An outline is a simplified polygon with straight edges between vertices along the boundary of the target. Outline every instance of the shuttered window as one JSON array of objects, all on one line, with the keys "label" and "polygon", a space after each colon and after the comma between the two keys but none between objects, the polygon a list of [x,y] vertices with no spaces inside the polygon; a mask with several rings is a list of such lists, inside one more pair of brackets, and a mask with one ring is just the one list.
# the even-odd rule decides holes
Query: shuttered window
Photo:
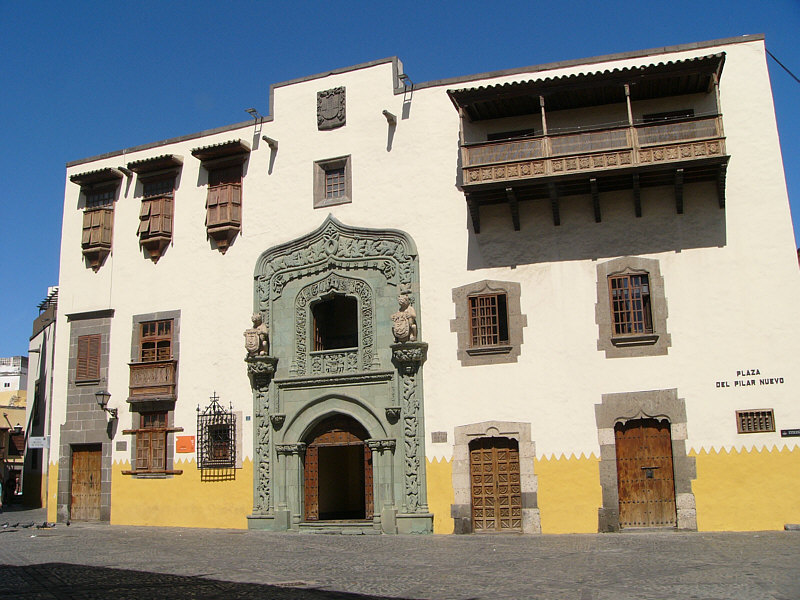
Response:
[{"label": "shuttered window", "polygon": [[136,432],[136,471],[164,471],[166,467],[166,452],[167,412],[140,413],[140,427]]},{"label": "shuttered window", "polygon": [[172,320],[151,321],[142,323],[140,333],[140,362],[150,362],[170,360],[172,357]]},{"label": "shuttered window", "polygon": [[76,381],[88,381],[100,379],[100,358],[101,334],[95,334],[78,337],[78,348],[76,366]]},{"label": "shuttered window", "polygon": [[222,225],[241,225],[241,185],[242,165],[237,165],[229,167],[210,171],[207,201],[207,215],[206,224],[208,228]]},{"label": "shuttered window", "polygon": [[174,177],[167,178],[143,183],[143,196],[140,214],[140,221],[138,233],[141,239],[146,239],[152,237],[170,237],[172,233],[173,201],[174,191]]},{"label": "shuttered window", "polygon": [[83,223],[82,246],[84,249],[98,247],[110,247],[112,241],[113,219],[113,210],[108,208],[85,210],[83,217]]}]

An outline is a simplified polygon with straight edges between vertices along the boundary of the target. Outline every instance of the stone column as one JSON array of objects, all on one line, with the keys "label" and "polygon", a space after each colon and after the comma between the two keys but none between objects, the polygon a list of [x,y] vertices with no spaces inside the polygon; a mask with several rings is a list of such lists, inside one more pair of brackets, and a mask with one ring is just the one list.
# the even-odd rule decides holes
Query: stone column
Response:
[{"label": "stone column", "polygon": [[373,464],[373,495],[375,506],[375,524],[385,533],[397,533],[396,517],[397,513],[394,496],[394,457],[396,445],[396,439],[370,439],[365,442],[372,452]]},{"label": "stone column", "polygon": [[403,448],[404,496],[402,500],[402,514],[398,515],[398,533],[426,533],[432,531],[432,515],[428,512],[425,467],[425,444],[422,376],[421,367],[427,356],[428,344],[423,342],[404,342],[391,345],[393,363],[398,367],[401,404],[401,416],[403,427]]},{"label": "stone column", "polygon": [[262,356],[247,356],[245,360],[253,392],[255,420],[254,425],[254,496],[253,513],[248,518],[248,527],[255,529],[270,529],[274,518],[274,499],[272,495],[271,442],[269,413],[270,409],[269,387],[278,361],[276,357]]},{"label": "stone column", "polygon": [[284,470],[283,474],[284,480],[282,487],[285,491],[286,497],[282,499],[281,505],[276,512],[276,520],[282,529],[297,529],[298,525],[302,520],[303,514],[303,479],[302,456],[305,452],[307,444],[303,442],[276,445],[276,451],[278,455],[283,457]]}]

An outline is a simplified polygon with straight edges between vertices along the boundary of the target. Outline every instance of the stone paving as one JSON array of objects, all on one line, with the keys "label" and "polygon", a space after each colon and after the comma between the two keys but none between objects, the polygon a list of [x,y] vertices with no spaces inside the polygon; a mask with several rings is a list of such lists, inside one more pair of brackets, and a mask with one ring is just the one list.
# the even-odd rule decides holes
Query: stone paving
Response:
[{"label": "stone paving", "polygon": [[90,524],[59,525],[50,529],[24,528],[37,513],[0,513],[0,599],[44,599],[273,598],[277,600],[492,599],[658,600],[671,599],[726,600],[800,600],[800,532],[710,533],[649,532],[643,533],[547,536],[495,535],[449,536],[356,536],[114,526]]}]

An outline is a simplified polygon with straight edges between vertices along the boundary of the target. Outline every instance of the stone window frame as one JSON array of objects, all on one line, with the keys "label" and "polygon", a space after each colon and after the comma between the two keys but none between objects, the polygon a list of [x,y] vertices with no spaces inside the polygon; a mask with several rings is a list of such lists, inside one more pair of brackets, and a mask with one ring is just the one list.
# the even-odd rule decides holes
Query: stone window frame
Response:
[{"label": "stone window frame", "polygon": [[[457,357],[463,366],[469,366],[517,362],[517,358],[520,354],[523,341],[523,328],[527,326],[527,316],[521,312],[521,284],[516,282],[493,280],[482,280],[452,289],[452,298],[455,305],[455,318],[450,321],[450,331],[457,334]],[[494,346],[478,347],[471,347],[471,328],[469,310],[469,297],[494,294],[505,294],[506,302],[509,343]]]},{"label": "stone window frame", "polygon": [[[352,167],[351,154],[333,158],[315,161],[313,165],[313,208],[323,208],[352,202]],[[326,176],[327,172],[336,169],[344,169],[344,195],[330,198],[326,197]]]},{"label": "stone window frame", "polygon": [[[605,352],[606,358],[616,358],[667,355],[672,340],[667,328],[668,309],[663,277],[660,270],[660,262],[656,259],[637,257],[623,257],[597,264],[597,302],[595,306],[595,319],[598,326],[599,337],[597,343],[597,350]],[[615,335],[609,288],[609,277],[628,273],[648,274],[650,293],[650,305],[653,333]]]},{"label": "stone window frame", "polygon": [[677,388],[656,390],[603,394],[600,403],[595,405],[595,414],[600,450],[599,475],[602,492],[602,504],[598,512],[598,532],[619,532],[619,495],[617,475],[615,425],[631,420],[649,418],[662,420],[666,419],[670,424],[677,524],[677,529],[697,531],[697,521],[695,497],[692,490],[692,480],[696,479],[696,459],[687,455],[686,442],[688,435],[685,399],[679,398]]},{"label": "stone window frame", "polygon": [[534,470],[536,454],[535,445],[531,437],[531,424],[527,422],[486,421],[454,427],[454,439],[452,469],[452,485],[454,493],[454,502],[451,506],[451,516],[454,522],[454,534],[472,533],[471,489],[470,456],[469,445],[471,441],[483,438],[501,437],[516,440],[519,451],[521,496],[522,504],[522,532],[528,534],[541,534],[541,522],[538,504],[538,479]]},{"label": "stone window frame", "polygon": [[131,363],[140,363],[140,352],[142,323],[149,322],[171,320],[172,341],[171,350],[176,369],[175,378],[175,398],[138,401],[128,400],[131,419],[131,429],[122,432],[135,432],[139,429],[140,418],[142,413],[167,412],[166,454],[165,471],[159,472],[137,471],[136,435],[133,433],[129,447],[132,470],[123,472],[123,474],[132,475],[136,478],[165,478],[175,475],[182,474],[182,470],[174,470],[175,450],[175,434],[184,430],[175,426],[174,417],[174,409],[178,394],[180,342],[180,310],[132,315],[131,356]]}]

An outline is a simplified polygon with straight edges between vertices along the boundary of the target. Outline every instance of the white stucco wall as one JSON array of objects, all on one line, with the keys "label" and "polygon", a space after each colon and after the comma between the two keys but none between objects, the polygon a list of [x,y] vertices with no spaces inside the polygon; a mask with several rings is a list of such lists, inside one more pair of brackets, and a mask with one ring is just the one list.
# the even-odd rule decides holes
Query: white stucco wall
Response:
[{"label": "white stucco wall", "polygon": [[[450,455],[454,426],[490,420],[530,421],[538,455],[599,452],[594,407],[604,393],[676,388],[687,405],[689,448],[783,444],[779,434],[736,435],[735,409],[774,408],[778,428],[799,426],[798,385],[791,370],[800,349],[797,308],[800,286],[787,197],[762,40],[591,65],[593,71],[727,52],[720,88],[728,155],[727,206],[720,212],[713,183],[685,187],[685,215],[676,215],[672,189],[653,188],[642,191],[644,217],[635,219],[629,192],[602,195],[603,222],[595,224],[589,197],[562,198],[560,227],[553,226],[548,202],[521,204],[521,231],[514,232],[507,206],[481,208],[482,234],[472,234],[463,193],[456,186],[459,133],[458,115],[446,94],[447,87],[467,87],[582,72],[581,66],[415,90],[408,119],[403,119],[403,94],[394,95],[391,62],[274,88],[273,121],[219,133],[72,166],[67,171],[61,254],[54,423],[64,422],[69,332],[66,314],[113,308],[108,386],[112,406],[120,409],[120,429],[130,427],[127,399],[133,314],[181,310],[180,363],[175,423],[193,435],[197,405],[205,406],[212,392],[252,417],[251,392],[245,369],[242,331],[248,326],[253,306],[253,270],[257,257],[269,247],[298,237],[318,227],[329,212],[349,226],[402,229],[415,239],[420,256],[421,296],[418,302],[422,339],[431,345],[424,372],[426,431],[448,431],[449,444],[427,444],[428,457]],[[670,234],[650,246],[666,249],[644,255],[659,260],[665,283],[672,343],[667,356],[608,359],[597,348],[596,263],[617,256],[608,240],[657,239],[660,231]],[[183,155],[184,163],[176,190],[173,241],[156,265],[145,256],[138,246],[140,183],[124,179],[116,202],[113,252],[97,273],[85,266],[80,247],[82,219],[78,188],[68,176],[169,153]],[[451,298],[452,288],[483,279],[511,280],[522,284],[521,305],[528,322],[518,363],[463,367],[456,358],[456,334],[449,330],[455,311]],[[206,188],[191,149],[239,138],[254,144],[243,180],[242,231],[225,255],[211,248],[204,229]],[[353,203],[318,210],[312,209],[313,161],[351,154]],[[347,125],[332,131],[316,130],[316,92],[339,86],[347,87]],[[760,368],[763,377],[785,377],[781,385],[716,389],[716,380],[734,381],[737,369]],[[599,235],[605,241],[595,260],[575,257],[574,246],[583,244],[588,254]],[[390,151],[384,109],[399,116]],[[252,454],[252,420],[244,425],[244,455]],[[270,173],[270,150],[260,134],[280,141]],[[114,459],[129,459],[130,451],[114,451]],[[525,260],[538,252],[551,260]],[[723,244],[703,245],[722,236]],[[56,426],[52,448],[58,448]]]}]

